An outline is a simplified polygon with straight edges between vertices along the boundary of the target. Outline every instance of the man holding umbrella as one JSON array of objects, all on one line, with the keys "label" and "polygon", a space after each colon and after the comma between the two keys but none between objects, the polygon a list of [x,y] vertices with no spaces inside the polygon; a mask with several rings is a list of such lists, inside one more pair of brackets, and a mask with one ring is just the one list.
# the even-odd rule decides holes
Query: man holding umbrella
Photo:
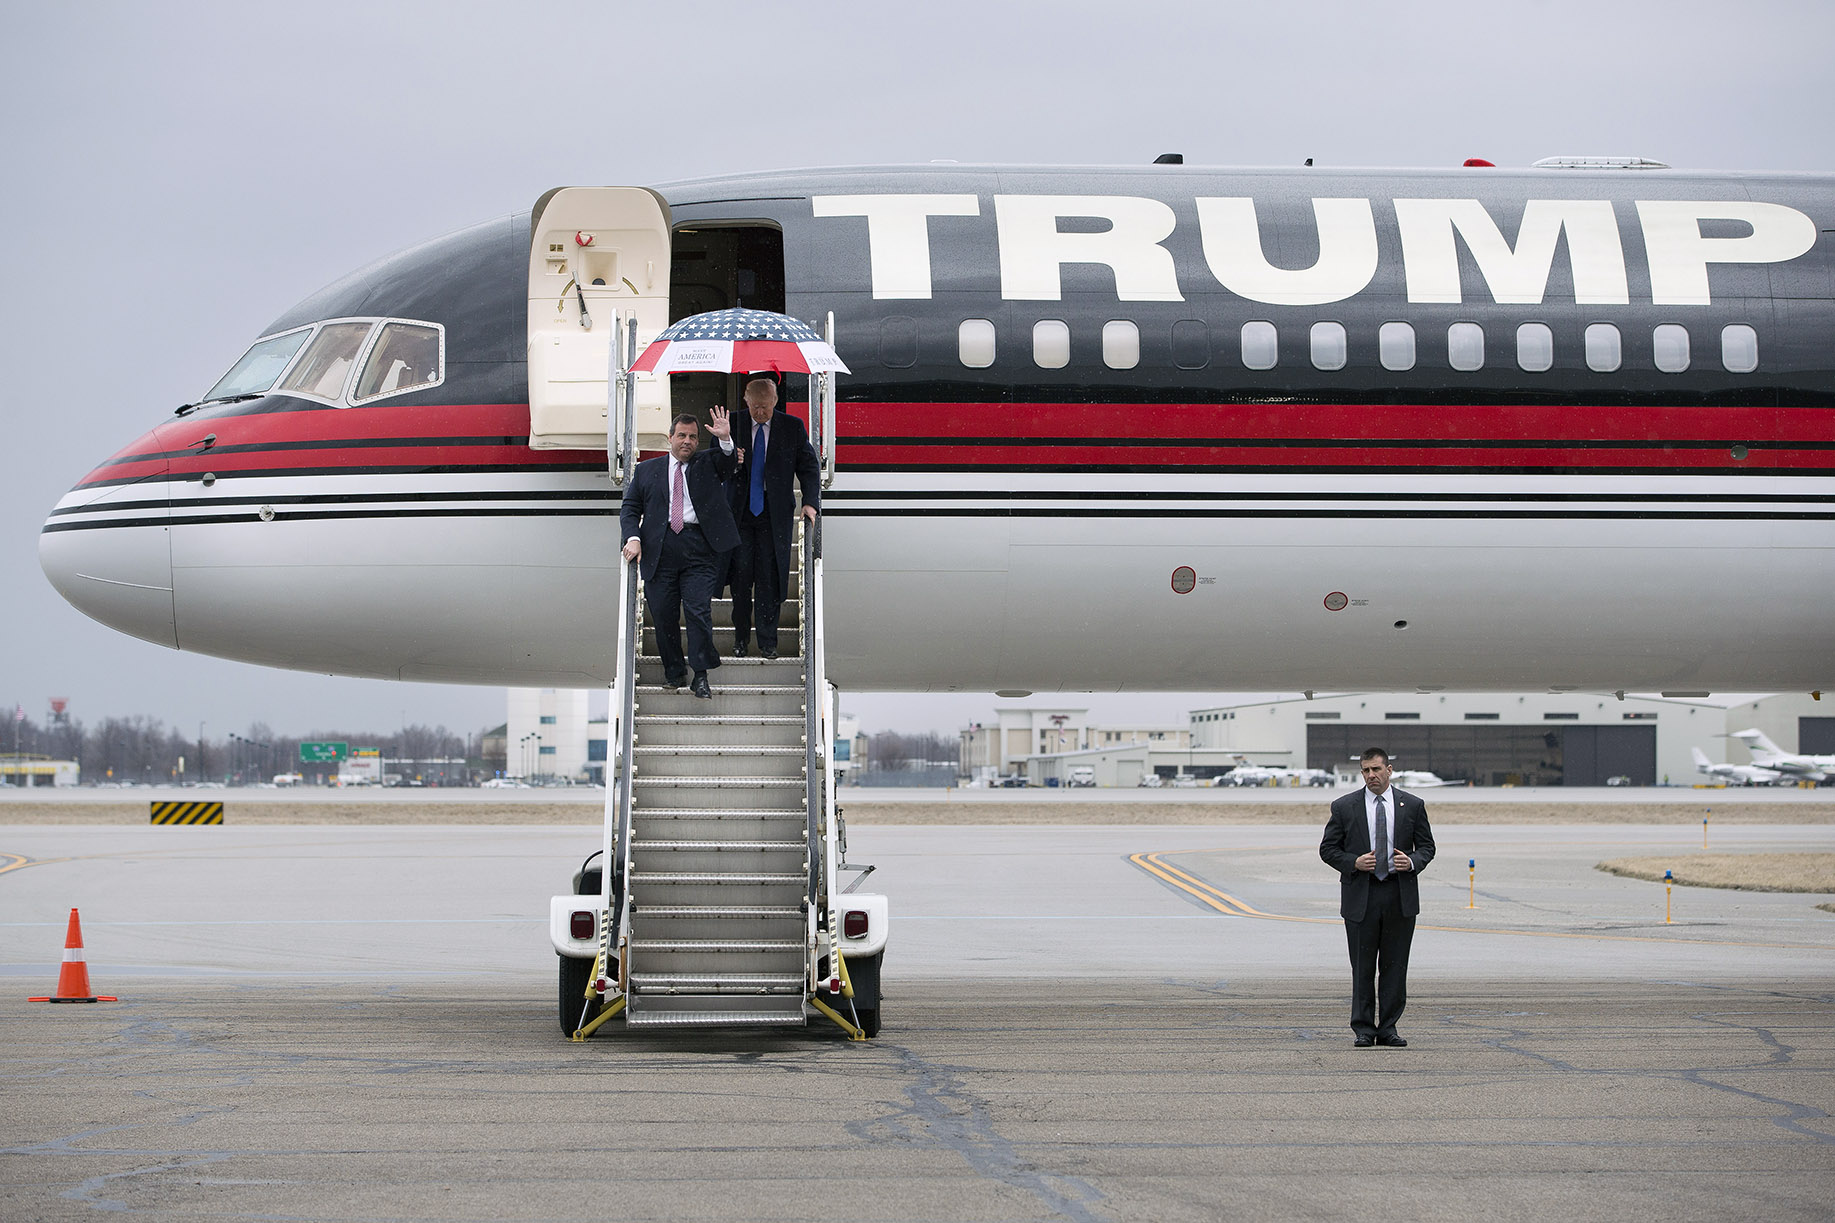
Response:
[{"label": "man holding umbrella", "polygon": [[732,563],[734,655],[746,656],[755,622],[758,649],[765,658],[777,658],[780,610],[787,591],[793,545],[795,484],[801,486],[804,519],[813,524],[820,504],[820,463],[801,420],[775,410],[778,402],[777,380],[770,372],[749,375],[743,393],[748,415],[749,446],[741,445],[731,489],[739,542]]}]

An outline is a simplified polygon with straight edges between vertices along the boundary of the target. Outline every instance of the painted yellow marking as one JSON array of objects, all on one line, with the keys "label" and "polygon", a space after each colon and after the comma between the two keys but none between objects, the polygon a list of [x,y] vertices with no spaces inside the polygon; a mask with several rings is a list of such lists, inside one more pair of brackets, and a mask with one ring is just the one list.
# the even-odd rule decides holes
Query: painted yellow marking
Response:
[{"label": "painted yellow marking", "polygon": [[[1198,853],[1225,853],[1229,850],[1185,850],[1135,853],[1128,859],[1138,867],[1187,893],[1217,911],[1233,916],[1313,924],[1338,924],[1342,919],[1273,914],[1261,911],[1163,860],[1167,857]],[[1606,934],[1479,927],[1461,927],[1419,923],[1416,929],[1468,934],[1643,943],[1661,943],[1815,951],[1826,951],[1831,949],[1801,944],[1782,944],[1768,942]]]}]

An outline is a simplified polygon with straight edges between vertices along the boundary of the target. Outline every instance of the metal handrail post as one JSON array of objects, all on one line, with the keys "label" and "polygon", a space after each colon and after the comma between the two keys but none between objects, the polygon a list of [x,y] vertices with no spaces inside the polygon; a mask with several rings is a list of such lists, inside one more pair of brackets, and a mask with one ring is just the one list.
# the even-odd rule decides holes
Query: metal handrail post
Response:
[{"label": "metal handrail post", "polygon": [[[821,412],[822,421],[821,436],[823,441],[821,482],[824,489],[830,486],[834,477],[836,465],[836,379],[832,371],[819,376],[822,403]],[[834,313],[827,312],[824,339],[833,348],[835,333]],[[812,417],[816,415],[812,405]]]},{"label": "metal handrail post", "polygon": [[801,627],[805,642],[806,776],[806,834],[810,854],[807,896],[812,922],[817,912],[822,865],[818,851],[820,829],[818,823],[822,800],[817,755],[820,716],[817,689],[820,643],[815,630],[815,576],[820,556],[820,515],[815,522],[805,523],[802,542]]},{"label": "metal handrail post", "polygon": [[[638,563],[620,558],[616,678],[614,686],[615,727],[606,765],[617,768],[616,783],[608,784],[602,866],[600,911],[615,936],[608,941],[608,956],[623,948],[628,925],[629,887],[621,888],[617,914],[611,912],[613,882],[621,869],[628,882],[631,835],[636,664],[639,641],[637,621]],[[635,472],[634,401],[635,318],[625,320],[615,317],[611,340],[613,384],[621,391],[625,412],[608,415],[608,459],[615,484],[625,486]],[[621,530],[614,524],[614,546],[622,552]],[[629,990],[622,973],[617,974],[621,995]],[[600,965],[607,979],[614,975],[610,964]]]}]

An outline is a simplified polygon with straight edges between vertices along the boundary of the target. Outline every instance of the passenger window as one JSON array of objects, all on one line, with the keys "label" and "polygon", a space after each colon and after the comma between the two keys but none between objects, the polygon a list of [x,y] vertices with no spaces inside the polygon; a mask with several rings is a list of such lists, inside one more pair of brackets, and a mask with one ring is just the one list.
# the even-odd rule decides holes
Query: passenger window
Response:
[{"label": "passenger window", "polygon": [[1687,370],[1690,363],[1689,336],[1685,327],[1675,324],[1661,324],[1653,330],[1653,360],[1659,371],[1669,373],[1679,373]]},{"label": "passenger window", "polygon": [[358,401],[389,395],[438,384],[443,378],[442,332],[437,326],[419,323],[389,322],[384,324],[360,375],[353,400]]},{"label": "passenger window", "polygon": [[282,385],[281,389],[333,400],[340,399],[352,365],[373,325],[369,322],[343,322],[323,325]]},{"label": "passenger window", "polygon": [[1345,329],[1342,324],[1334,322],[1319,322],[1312,325],[1310,337],[1311,359],[1315,369],[1330,371],[1343,369],[1347,362],[1347,341]]},{"label": "passenger window", "polygon": [[1139,327],[1132,321],[1119,320],[1105,323],[1102,334],[1103,357],[1105,365],[1114,369],[1133,369],[1139,364],[1140,354]]},{"label": "passenger window", "polygon": [[1196,370],[1205,368],[1209,364],[1210,356],[1208,329],[1204,322],[1196,320],[1181,320],[1174,323],[1171,334],[1171,343],[1173,360],[1176,367],[1185,370]]},{"label": "passenger window", "polygon": [[1241,330],[1241,353],[1244,366],[1252,370],[1266,370],[1275,368],[1277,361],[1277,331],[1272,323],[1264,321],[1252,321],[1244,324]]},{"label": "passenger window", "polygon": [[1484,332],[1478,324],[1466,322],[1452,324],[1448,330],[1448,362],[1455,371],[1470,372],[1482,369],[1484,365]]},{"label": "passenger window", "polygon": [[1613,372],[1619,369],[1622,361],[1622,344],[1619,330],[1615,325],[1607,323],[1597,323],[1587,326],[1585,333],[1585,354],[1588,368],[1596,372]]},{"label": "passenger window", "polygon": [[1723,328],[1721,335],[1723,367],[1729,372],[1752,373],[1758,368],[1758,343],[1755,329],[1747,324],[1732,324]]},{"label": "passenger window", "polygon": [[1520,369],[1530,372],[1545,372],[1553,366],[1553,343],[1551,327],[1541,323],[1524,323],[1517,328],[1517,362]]},{"label": "passenger window", "polygon": [[958,330],[959,358],[964,366],[970,368],[987,368],[994,363],[996,351],[996,335],[993,323],[985,319],[968,319],[961,323]]},{"label": "passenger window", "polygon": [[251,347],[232,368],[199,402],[259,394],[269,390],[311,333],[310,327],[261,340]]},{"label": "passenger window", "polygon": [[1379,331],[1379,357],[1384,368],[1391,371],[1404,371],[1412,369],[1416,362],[1416,339],[1413,325],[1403,322],[1389,322],[1382,325]]},{"label": "passenger window", "polygon": [[1038,367],[1048,369],[1061,369],[1068,365],[1070,357],[1070,335],[1067,323],[1057,320],[1041,320],[1035,324],[1033,331],[1034,362]]}]

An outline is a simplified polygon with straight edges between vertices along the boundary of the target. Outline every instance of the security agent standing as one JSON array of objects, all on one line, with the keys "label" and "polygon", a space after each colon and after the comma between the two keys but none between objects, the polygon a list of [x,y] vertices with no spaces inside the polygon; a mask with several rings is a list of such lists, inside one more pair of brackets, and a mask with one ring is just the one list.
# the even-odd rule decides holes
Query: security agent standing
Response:
[{"label": "security agent standing", "polygon": [[734,655],[746,657],[755,620],[758,649],[765,658],[777,658],[780,611],[786,594],[793,545],[795,485],[801,485],[804,519],[815,522],[820,502],[820,465],[801,420],[777,411],[777,382],[770,374],[754,374],[744,388],[750,443],[740,448],[738,473],[731,486],[739,542],[732,564]]},{"label": "security agent standing", "polygon": [[1361,754],[1361,768],[1366,787],[1332,802],[1320,849],[1321,859],[1341,873],[1341,915],[1345,924],[1352,974],[1352,1024],[1357,1048],[1375,1045],[1404,1047],[1408,1042],[1396,1033],[1396,1023],[1405,1008],[1408,955],[1420,906],[1417,875],[1434,858],[1435,846],[1422,799],[1391,787],[1392,768],[1385,750],[1371,747]]},{"label": "security agent standing", "polygon": [[[719,556],[739,543],[722,481],[734,471],[734,450],[727,410],[715,406],[709,428],[719,445],[699,452],[699,424],[692,414],[673,418],[668,454],[640,462],[623,496],[620,514],[624,558],[639,561],[667,684],[678,689],[688,682],[688,667],[694,671],[691,690],[696,697],[711,698],[706,672],[721,663],[713,644],[711,606]],[[678,620],[685,612],[688,628],[688,650],[684,657]]]}]

